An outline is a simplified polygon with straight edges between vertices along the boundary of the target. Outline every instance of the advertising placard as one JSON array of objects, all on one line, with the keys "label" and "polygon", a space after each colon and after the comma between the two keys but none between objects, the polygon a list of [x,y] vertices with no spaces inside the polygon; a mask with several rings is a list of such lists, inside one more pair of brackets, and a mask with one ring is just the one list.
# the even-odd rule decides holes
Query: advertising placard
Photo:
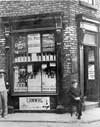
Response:
[{"label": "advertising placard", "polygon": [[39,53],[40,51],[40,34],[36,33],[38,34],[29,34],[28,37],[28,53]]},{"label": "advertising placard", "polygon": [[19,100],[19,104],[20,110],[50,110],[50,98],[48,97],[20,97]]},{"label": "advertising placard", "polygon": [[88,64],[88,79],[91,80],[95,80],[95,68],[94,64],[90,64],[89,66]]}]

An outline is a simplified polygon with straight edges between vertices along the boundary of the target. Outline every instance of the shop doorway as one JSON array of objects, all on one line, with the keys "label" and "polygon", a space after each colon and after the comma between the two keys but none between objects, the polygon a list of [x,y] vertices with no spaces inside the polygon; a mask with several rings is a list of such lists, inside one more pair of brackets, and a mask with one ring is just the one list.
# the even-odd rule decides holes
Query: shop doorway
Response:
[{"label": "shop doorway", "polygon": [[83,53],[84,57],[83,58],[84,64],[83,62],[84,72],[84,89],[83,91],[85,97],[86,95],[87,99],[88,100],[96,100],[98,95],[97,92],[98,94],[97,87],[97,60],[96,51],[96,47],[94,46],[84,46],[83,51],[84,49]]}]

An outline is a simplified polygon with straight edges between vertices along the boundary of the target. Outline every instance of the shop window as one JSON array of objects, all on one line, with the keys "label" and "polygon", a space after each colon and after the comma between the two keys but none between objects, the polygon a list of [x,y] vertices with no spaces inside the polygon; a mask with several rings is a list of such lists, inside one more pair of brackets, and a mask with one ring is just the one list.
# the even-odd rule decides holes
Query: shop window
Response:
[{"label": "shop window", "polygon": [[95,80],[95,48],[91,47],[89,47],[88,50],[88,79],[91,80]]},{"label": "shop window", "polygon": [[54,33],[28,33],[26,34],[19,34],[14,36],[13,39],[14,44],[13,45],[14,50],[13,51],[13,62],[14,84],[14,92],[38,92],[42,93],[49,92],[56,92],[56,61],[55,44],[55,40]]}]

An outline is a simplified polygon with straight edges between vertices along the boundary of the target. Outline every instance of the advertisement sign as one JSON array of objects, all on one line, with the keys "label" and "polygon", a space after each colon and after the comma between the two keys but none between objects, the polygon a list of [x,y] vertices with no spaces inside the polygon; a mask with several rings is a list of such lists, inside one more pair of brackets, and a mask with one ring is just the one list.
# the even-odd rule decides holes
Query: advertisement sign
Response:
[{"label": "advertisement sign", "polygon": [[55,49],[55,43],[54,34],[43,34],[42,39],[43,39],[42,42],[42,46],[43,52],[54,51]]},{"label": "advertisement sign", "polygon": [[48,97],[20,97],[19,100],[19,104],[20,110],[50,110],[50,98]]},{"label": "advertisement sign", "polygon": [[28,53],[39,53],[41,48],[40,47],[40,34],[29,34],[28,37]]},{"label": "advertisement sign", "polygon": [[18,36],[20,37],[16,37],[15,40],[15,52],[16,54],[23,53],[27,51],[27,42],[26,44],[27,39],[26,36]]},{"label": "advertisement sign", "polygon": [[95,80],[95,68],[94,64],[90,64],[89,66],[88,64],[88,79],[91,80]]}]

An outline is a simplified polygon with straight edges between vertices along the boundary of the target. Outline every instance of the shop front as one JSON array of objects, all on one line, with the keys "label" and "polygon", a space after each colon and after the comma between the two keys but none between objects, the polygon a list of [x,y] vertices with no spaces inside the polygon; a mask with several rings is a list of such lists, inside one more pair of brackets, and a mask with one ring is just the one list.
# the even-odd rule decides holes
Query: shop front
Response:
[{"label": "shop front", "polygon": [[[11,87],[11,97],[12,103],[15,109],[18,110],[49,110],[56,109],[57,104],[58,88],[58,81],[59,73],[58,52],[58,45],[59,41],[58,41],[57,37],[61,31],[62,28],[61,15],[55,14],[57,15],[46,15],[33,16],[13,17],[6,20],[4,18],[4,24],[6,27],[8,23],[10,29],[10,33],[8,41],[10,41],[10,50],[9,65],[10,71],[8,75],[9,76],[9,80]],[[58,35],[57,33],[58,30]]]},{"label": "shop front", "polygon": [[93,19],[95,18],[90,18],[86,16],[82,15],[79,15],[78,18],[78,23],[79,23],[78,27],[79,37],[79,50],[80,58],[79,62],[80,66],[80,81],[82,94],[86,97],[88,101],[98,101],[99,97],[99,92],[100,94],[99,88],[100,90],[99,81],[99,27],[100,23],[99,20]]}]

